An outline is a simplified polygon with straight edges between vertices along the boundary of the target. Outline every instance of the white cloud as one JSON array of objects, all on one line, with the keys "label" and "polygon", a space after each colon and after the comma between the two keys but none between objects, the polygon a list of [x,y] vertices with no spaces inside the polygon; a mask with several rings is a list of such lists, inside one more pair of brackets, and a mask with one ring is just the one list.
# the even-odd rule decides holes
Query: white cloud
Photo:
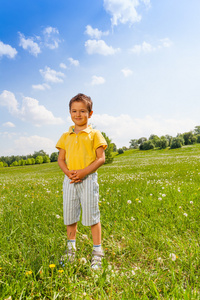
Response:
[{"label": "white cloud", "polygon": [[150,44],[144,41],[141,45],[135,45],[131,50],[130,48],[130,52],[138,54],[143,53],[149,53],[158,50],[162,48],[168,48],[172,46],[172,43],[170,39],[168,38],[163,38],[165,39],[160,39],[160,44],[156,45],[158,46],[153,46]]},{"label": "white cloud", "polygon": [[98,54],[106,56],[108,55],[112,55],[120,51],[120,49],[119,48],[115,49],[111,46],[109,46],[102,40],[87,40],[85,43],[86,50],[88,53],[89,54]]},{"label": "white cloud", "polygon": [[111,22],[114,27],[120,23],[125,24],[127,23],[132,24],[141,20],[141,16],[138,13],[136,9],[141,3],[144,3],[148,8],[150,5],[150,0],[104,0],[104,7],[107,12],[111,15]]},{"label": "white cloud", "polygon": [[23,34],[19,32],[20,41],[19,45],[25,50],[28,50],[28,52],[37,57],[38,54],[42,52],[41,51],[39,44],[38,46],[38,43],[34,42],[33,38],[28,38],[26,39],[24,35],[25,34]]},{"label": "white cloud", "polygon": [[151,52],[156,50],[156,48],[155,48],[150,44],[144,41],[141,45],[135,45],[131,50],[132,53],[140,54],[142,52],[146,53]]},{"label": "white cloud", "polygon": [[7,107],[8,110],[10,114],[15,115],[17,115],[19,111],[18,107],[18,103],[16,99],[15,98],[14,94],[6,90],[4,90],[0,96],[0,105],[3,106]]},{"label": "white cloud", "polygon": [[116,117],[109,115],[105,114],[101,115],[95,114],[92,116],[91,123],[93,124],[100,130],[106,132],[106,133],[118,147],[129,146],[129,141],[132,139],[137,139],[143,136],[149,138],[150,135],[153,134],[160,136],[168,134],[174,136],[181,132],[181,133],[189,131],[196,126],[196,122],[191,119],[178,120],[174,119],[165,119],[161,117],[156,117],[146,116],[143,118],[133,118],[129,115],[122,114],[122,115]]},{"label": "white cloud", "polygon": [[78,60],[74,60],[74,59],[70,57],[71,58],[68,58],[69,61],[71,65],[78,66],[79,66],[79,61]]},{"label": "white cloud", "polygon": [[46,66],[44,70],[41,69],[39,70],[45,81],[53,83],[59,83],[63,82],[63,79],[61,78],[65,77],[64,73],[60,72],[58,72]]},{"label": "white cloud", "polygon": [[58,48],[60,41],[59,37],[58,39],[59,33],[58,29],[50,26],[48,27],[46,27],[43,31],[44,38],[44,42],[45,46],[53,50],[54,49]]},{"label": "white cloud", "polygon": [[41,91],[52,88],[48,85],[49,84],[44,83],[43,84],[33,85],[32,86],[33,89],[37,90],[41,90]]},{"label": "white cloud", "polygon": [[14,140],[14,144],[12,150],[11,149],[7,152],[11,152],[11,154],[20,155],[34,154],[34,151],[38,151],[42,149],[49,154],[56,151],[54,141],[48,138],[35,135],[28,137],[22,136],[18,139]]},{"label": "white cloud", "polygon": [[51,111],[47,110],[44,106],[39,104],[39,101],[33,98],[28,97],[24,97],[23,100],[22,105],[20,109],[18,108],[19,104],[15,98],[14,94],[8,91],[4,91],[0,96],[0,105],[7,107],[7,108],[11,115],[15,116],[24,121],[29,122],[37,126],[46,125],[56,124],[57,125],[62,124],[65,122],[60,118],[55,117]]},{"label": "white cloud", "polygon": [[67,69],[67,67],[64,63],[60,63],[59,67],[60,65],[60,68],[65,69]]},{"label": "white cloud", "polygon": [[14,126],[16,125],[11,122],[7,122],[2,125],[5,127],[11,128],[16,127]]},{"label": "white cloud", "polygon": [[91,27],[93,26],[88,25],[87,24],[85,33],[91,37],[92,38],[99,39],[103,36],[105,36],[109,35],[109,31],[103,32],[96,28],[95,29]]},{"label": "white cloud", "polygon": [[160,40],[161,44],[163,47],[167,47],[167,48],[172,46],[172,42],[169,38],[165,38]]},{"label": "white cloud", "polygon": [[100,85],[105,83],[105,79],[104,78],[99,76],[99,77],[94,75],[93,77],[92,75],[92,80],[91,84],[94,85]]},{"label": "white cloud", "polygon": [[14,58],[16,56],[17,52],[17,50],[9,45],[8,44],[4,44],[1,40],[0,42],[0,57],[4,55],[10,58]]},{"label": "white cloud", "polygon": [[127,77],[131,76],[133,72],[131,72],[133,71],[127,68],[125,68],[121,70],[121,71],[125,77]]}]

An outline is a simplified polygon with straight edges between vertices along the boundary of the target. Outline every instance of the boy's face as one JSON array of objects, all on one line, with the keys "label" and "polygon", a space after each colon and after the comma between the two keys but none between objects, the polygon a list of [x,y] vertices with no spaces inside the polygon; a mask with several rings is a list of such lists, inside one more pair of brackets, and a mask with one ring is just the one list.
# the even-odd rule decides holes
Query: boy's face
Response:
[{"label": "boy's face", "polygon": [[76,102],[76,101],[72,103],[70,112],[72,121],[74,122],[76,126],[82,127],[86,126],[87,128],[88,120],[92,115],[93,111],[89,112],[85,103],[81,101],[80,102]]}]

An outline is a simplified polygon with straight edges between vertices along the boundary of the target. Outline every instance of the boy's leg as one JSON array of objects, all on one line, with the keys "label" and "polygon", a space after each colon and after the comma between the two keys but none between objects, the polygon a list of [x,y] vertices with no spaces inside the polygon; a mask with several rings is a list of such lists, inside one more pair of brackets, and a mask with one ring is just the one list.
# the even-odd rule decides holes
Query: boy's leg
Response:
[{"label": "boy's leg", "polygon": [[92,256],[93,254],[91,265],[92,269],[97,269],[101,268],[101,260],[104,255],[104,254],[101,247],[101,223],[99,222],[96,224],[91,226],[92,235],[93,239],[93,249]]},{"label": "boy's leg", "polygon": [[92,236],[93,240],[93,244],[97,246],[100,245],[101,245],[101,224],[99,221],[99,223],[92,225],[91,228]]},{"label": "boy's leg", "polygon": [[73,223],[75,224],[67,225],[67,236],[68,240],[75,240],[76,238],[77,224],[78,223]]}]

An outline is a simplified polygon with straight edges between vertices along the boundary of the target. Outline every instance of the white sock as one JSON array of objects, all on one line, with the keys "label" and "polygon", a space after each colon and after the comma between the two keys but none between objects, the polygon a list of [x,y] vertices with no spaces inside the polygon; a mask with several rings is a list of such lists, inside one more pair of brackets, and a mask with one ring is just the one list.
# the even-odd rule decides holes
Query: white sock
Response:
[{"label": "white sock", "polygon": [[101,252],[102,251],[101,247],[101,243],[100,245],[93,245],[93,250],[100,252],[99,251]]},{"label": "white sock", "polygon": [[68,240],[67,243],[68,250],[74,249],[75,251],[76,249],[76,240]]}]

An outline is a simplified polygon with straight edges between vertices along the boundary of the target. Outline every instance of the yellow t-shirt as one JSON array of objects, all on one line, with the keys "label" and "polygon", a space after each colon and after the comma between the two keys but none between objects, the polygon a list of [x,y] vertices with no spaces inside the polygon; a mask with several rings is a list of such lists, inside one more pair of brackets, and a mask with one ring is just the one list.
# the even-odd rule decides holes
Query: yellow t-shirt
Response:
[{"label": "yellow t-shirt", "polygon": [[71,126],[68,132],[64,133],[59,140],[56,145],[57,150],[62,149],[66,150],[65,158],[67,166],[69,170],[74,170],[83,169],[91,164],[96,158],[96,149],[102,145],[105,150],[107,147],[106,141],[99,130],[96,130],[89,126],[85,129],[79,132],[78,134],[74,133],[74,126]]}]

